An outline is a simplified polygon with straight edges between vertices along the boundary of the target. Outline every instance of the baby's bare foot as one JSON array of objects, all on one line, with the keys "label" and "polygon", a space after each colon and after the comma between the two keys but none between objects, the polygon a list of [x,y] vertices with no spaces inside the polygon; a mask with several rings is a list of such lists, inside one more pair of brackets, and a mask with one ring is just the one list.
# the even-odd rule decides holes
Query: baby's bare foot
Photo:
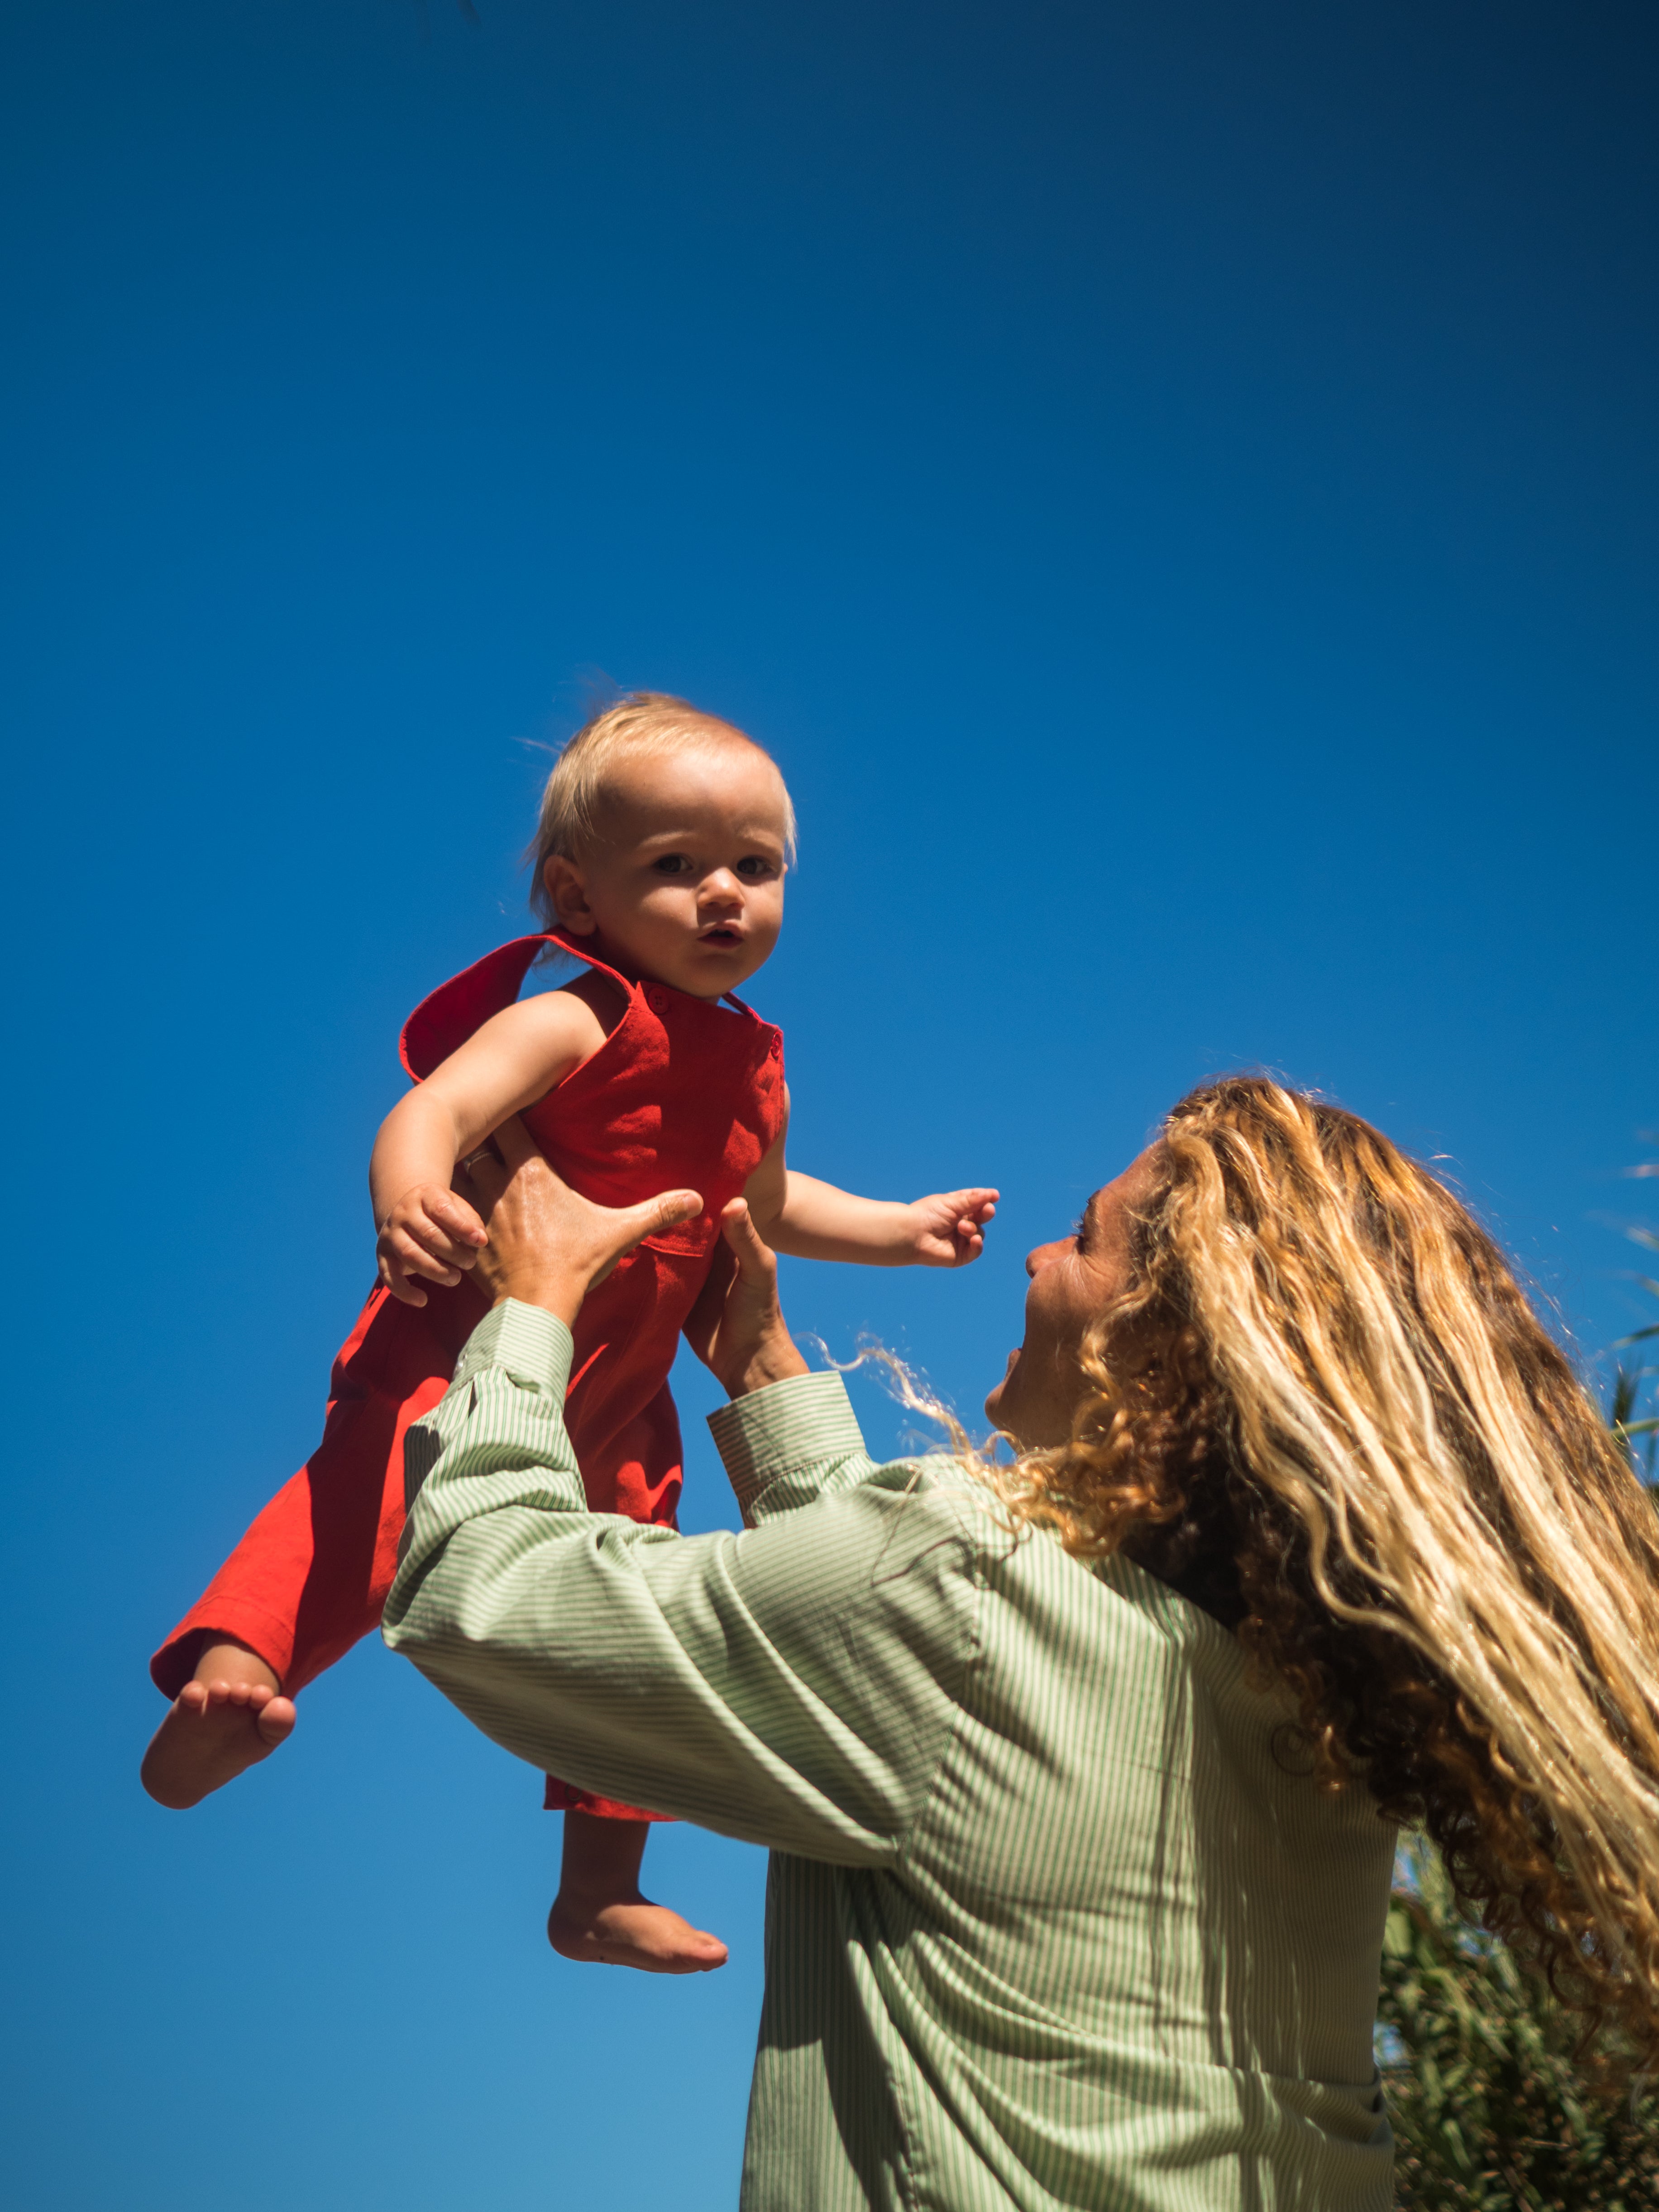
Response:
[{"label": "baby's bare foot", "polygon": [[187,1808],[271,1753],[290,1734],[297,1717],[293,1702],[279,1693],[274,1674],[258,1656],[240,1646],[217,1645],[204,1654],[193,1680],[185,1685],[150,1742],[141,1767],[142,1785],[158,1803],[173,1809]]},{"label": "baby's bare foot", "polygon": [[562,1888],[548,1917],[548,1939],[559,1954],[575,1960],[623,1966],[650,1972],[680,1975],[710,1971],[726,1963],[728,1948],[713,1935],[696,1929],[672,1910],[649,1902],[638,1894],[585,1909],[580,1898],[568,1898]]},{"label": "baby's bare foot", "polygon": [[716,1937],[692,1928],[679,1914],[646,1899],[637,1881],[650,1824],[643,1819],[617,1818],[574,1809],[565,1813],[561,1885],[548,1920],[548,1939],[557,1953],[574,1960],[625,1966],[653,1973],[686,1974],[708,1971],[726,1964],[728,1948]]}]

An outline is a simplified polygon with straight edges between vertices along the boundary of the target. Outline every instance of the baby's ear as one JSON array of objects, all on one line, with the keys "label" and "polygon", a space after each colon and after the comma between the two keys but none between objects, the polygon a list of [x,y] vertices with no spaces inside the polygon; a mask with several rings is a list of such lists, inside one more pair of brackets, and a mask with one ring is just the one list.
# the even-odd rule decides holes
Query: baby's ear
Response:
[{"label": "baby's ear", "polygon": [[592,933],[598,926],[590,907],[580,866],[565,855],[551,854],[544,864],[543,880],[560,927],[574,934]]}]

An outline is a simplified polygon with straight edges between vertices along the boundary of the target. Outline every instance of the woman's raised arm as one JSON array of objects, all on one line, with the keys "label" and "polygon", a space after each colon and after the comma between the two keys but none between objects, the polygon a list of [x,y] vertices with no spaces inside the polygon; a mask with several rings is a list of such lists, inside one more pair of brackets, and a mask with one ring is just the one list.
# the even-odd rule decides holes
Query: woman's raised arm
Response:
[{"label": "woman's raised arm", "polygon": [[953,1489],[919,1483],[914,1465],[878,1469],[868,1459],[838,1376],[800,1374],[726,1409],[722,1447],[750,1502],[773,1490],[757,1528],[692,1538],[588,1510],[562,1416],[572,1339],[550,1313],[508,1299],[473,1333],[447,1397],[407,1439],[411,1499],[404,1556],[385,1612],[383,1634],[488,1735],[522,1759],[605,1795],[769,1846],[842,1863],[882,1864],[897,1854],[949,1741],[980,1601],[974,1551],[979,1522]]}]

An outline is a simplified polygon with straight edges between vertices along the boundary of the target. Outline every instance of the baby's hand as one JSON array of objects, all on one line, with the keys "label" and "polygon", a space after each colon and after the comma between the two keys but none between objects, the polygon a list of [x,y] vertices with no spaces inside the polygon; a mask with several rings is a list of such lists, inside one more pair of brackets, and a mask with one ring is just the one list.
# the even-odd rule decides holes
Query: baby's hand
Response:
[{"label": "baby's hand", "polygon": [[397,1298],[415,1307],[425,1306],[428,1297],[422,1280],[452,1286],[459,1281],[461,1270],[470,1268],[489,1238],[475,1209],[451,1189],[434,1184],[422,1184],[408,1191],[394,1204],[380,1227],[377,1243],[380,1279]]},{"label": "baby's hand", "polygon": [[911,1202],[908,1210],[913,1222],[912,1262],[936,1267],[957,1267],[977,1259],[984,1247],[983,1229],[994,1216],[999,1191],[987,1188],[970,1188],[923,1197]]}]

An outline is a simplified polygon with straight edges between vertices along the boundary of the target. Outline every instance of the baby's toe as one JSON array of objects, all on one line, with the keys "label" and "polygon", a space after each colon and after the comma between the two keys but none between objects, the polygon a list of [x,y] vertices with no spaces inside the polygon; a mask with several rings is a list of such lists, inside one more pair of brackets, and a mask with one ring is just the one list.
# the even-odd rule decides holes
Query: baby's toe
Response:
[{"label": "baby's toe", "polygon": [[280,1694],[266,1690],[256,1716],[259,1735],[268,1743],[274,1746],[284,1741],[293,1729],[297,1716],[294,1702]]}]

